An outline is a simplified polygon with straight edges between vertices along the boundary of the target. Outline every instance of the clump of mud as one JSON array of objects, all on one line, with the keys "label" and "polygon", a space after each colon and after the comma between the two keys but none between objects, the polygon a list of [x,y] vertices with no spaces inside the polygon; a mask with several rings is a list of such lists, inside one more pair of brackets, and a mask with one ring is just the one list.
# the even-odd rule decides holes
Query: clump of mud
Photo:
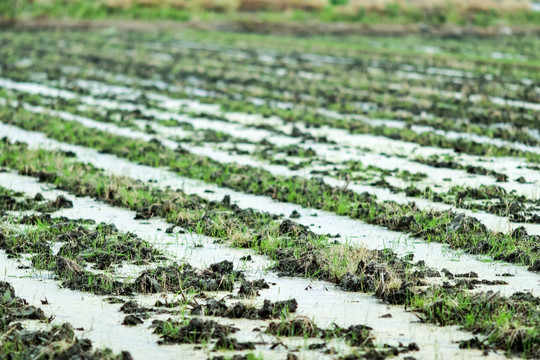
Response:
[{"label": "clump of mud", "polygon": [[247,306],[240,302],[227,306],[224,301],[218,301],[214,299],[210,299],[203,305],[198,305],[190,312],[195,315],[199,315],[203,314],[213,316],[217,316],[231,318],[262,319],[267,319],[278,318],[289,313],[295,313],[298,306],[297,302],[295,299],[273,302],[269,300],[264,300],[263,306],[260,308]]},{"label": "clump of mud", "polygon": [[0,303],[2,306],[2,317],[0,321],[0,330],[5,331],[13,321],[26,319],[33,320],[47,320],[47,318],[42,310],[31,305],[28,305],[25,300],[16,296],[14,288],[7,282],[0,281]]},{"label": "clump of mud", "polygon": [[290,320],[286,320],[278,322],[273,322],[269,324],[266,332],[273,335],[291,337],[295,336],[311,338],[331,339],[332,338],[344,338],[351,346],[362,346],[373,347],[373,337],[371,333],[372,328],[362,325],[353,325],[346,329],[338,326],[334,324],[333,328],[327,329],[318,328],[310,319],[301,317]]},{"label": "clump of mud", "polygon": [[[398,347],[386,345],[381,349],[377,348],[373,342],[374,338],[371,332],[372,328],[364,325],[353,325],[347,328],[343,328],[334,324],[332,328],[324,329],[318,328],[310,319],[301,317],[289,320],[284,320],[280,322],[273,322],[268,325],[266,332],[278,336],[313,338],[319,338],[325,341],[336,338],[345,340],[351,346],[366,350],[368,352],[356,353],[340,358],[345,360],[364,359],[383,359],[396,356],[413,351],[418,351],[419,347],[416,343],[412,343],[405,345],[400,343]],[[318,344],[313,344],[308,347],[310,349],[322,349],[326,347],[325,342]]]},{"label": "clump of mud", "polygon": [[54,201],[50,201],[43,205],[38,207],[39,212],[40,211],[47,212],[53,212],[60,209],[67,208],[73,208],[73,201],[69,200],[63,196],[58,196]]},{"label": "clump of mud", "polygon": [[32,265],[38,269],[42,269],[52,271],[62,280],[62,286],[74,290],[90,292],[100,295],[127,295],[131,294],[129,287],[112,277],[101,274],[96,274],[86,270],[77,262],[66,257],[49,255],[35,255],[32,259]]},{"label": "clump of mud", "polygon": [[[509,328],[502,330],[498,328],[503,333],[487,342],[466,341],[461,345],[485,349],[489,347],[496,348],[505,348],[512,351],[522,352],[526,351],[532,358],[536,358],[540,353],[540,344],[534,331],[528,332],[524,327],[538,327],[538,316],[535,315],[540,304],[540,298],[536,297],[529,293],[516,293],[509,297],[504,297],[492,291],[488,291],[472,296],[468,302],[458,303],[449,299],[438,299],[434,296],[434,301],[426,306],[419,316],[424,321],[438,324],[444,326],[458,324],[467,324],[466,318],[471,314],[512,314],[512,322],[521,324],[522,329]],[[495,325],[483,324],[479,322],[473,323],[469,322],[465,329],[474,333],[489,336],[496,329]],[[464,290],[457,287],[452,289],[456,296],[462,295]],[[435,290],[431,289],[425,292],[428,293]]]},{"label": "clump of mud", "polygon": [[45,240],[38,238],[29,239],[22,234],[16,233],[7,228],[0,229],[0,248],[6,251],[6,254],[11,257],[18,257],[22,254],[26,253],[47,254],[51,254],[51,250],[49,244]]},{"label": "clump of mud", "polygon": [[179,264],[175,263],[169,266],[144,271],[135,281],[133,287],[134,291],[144,293],[155,293],[165,291],[179,292],[188,289],[194,289],[204,291],[215,291],[219,290],[228,291],[232,291],[234,287],[234,282],[245,279],[243,272],[233,270],[233,263],[226,260],[219,263],[212,264],[209,268],[202,270],[195,269],[189,264]]},{"label": "clump of mud", "polygon": [[[282,275],[289,276],[315,276],[320,279],[335,283],[345,290],[351,291],[374,292],[376,296],[392,304],[404,304],[410,291],[415,287],[424,284],[422,279],[432,273],[422,265],[411,264],[412,257],[400,257],[388,249],[370,252],[366,257],[358,262],[355,271],[348,271],[338,276],[330,273],[325,249],[319,249],[308,243],[299,249],[290,248],[278,249],[276,255],[278,261],[274,268]],[[401,281],[398,287],[388,285],[396,278]],[[416,266],[418,270],[413,271]]]},{"label": "clump of mud", "polygon": [[250,298],[254,297],[259,296],[258,290],[265,289],[269,289],[269,284],[263,279],[260,279],[252,281],[243,281],[238,292],[238,297],[243,298]]},{"label": "clump of mud", "polygon": [[21,211],[34,210],[44,212],[52,212],[64,208],[73,208],[73,202],[63,196],[58,196],[55,200],[44,202],[45,199],[41,193],[37,193],[33,198],[26,196],[22,193],[13,191],[0,187],[0,212],[7,211]]},{"label": "clump of mud", "polygon": [[96,230],[92,231],[80,226],[71,229],[56,236],[55,241],[66,242],[57,254],[76,259],[82,262],[94,263],[94,268],[102,270],[107,269],[114,265],[118,265],[125,261],[129,261],[137,265],[148,264],[164,257],[155,249],[132,233],[120,233],[114,228],[104,225],[100,225]]},{"label": "clump of mud", "polygon": [[255,350],[255,344],[251,342],[239,342],[237,339],[229,337],[220,337],[215,344],[214,350],[237,350],[235,351],[244,350]]},{"label": "clump of mud", "polygon": [[12,191],[6,188],[0,187],[0,214],[6,211],[22,211],[31,210],[36,206],[37,200],[25,197],[22,193]]},{"label": "clump of mud", "polygon": [[229,326],[221,325],[212,320],[204,320],[197,318],[192,318],[194,319],[183,321],[175,321],[171,319],[165,321],[159,320],[154,320],[152,326],[154,329],[154,333],[160,335],[160,339],[157,343],[164,344],[189,344],[206,343],[213,339],[222,339],[237,331],[239,329]]}]

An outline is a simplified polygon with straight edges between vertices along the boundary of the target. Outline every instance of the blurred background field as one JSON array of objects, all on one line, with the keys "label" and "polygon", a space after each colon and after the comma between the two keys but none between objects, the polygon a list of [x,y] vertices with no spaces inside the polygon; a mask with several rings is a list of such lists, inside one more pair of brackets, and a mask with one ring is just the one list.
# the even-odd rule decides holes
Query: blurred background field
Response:
[{"label": "blurred background field", "polygon": [[423,23],[431,25],[486,26],[540,25],[540,12],[532,10],[538,7],[537,3],[527,0],[341,0],[1,0],[0,5],[0,16],[3,20],[52,18],[53,19],[128,19],[190,21],[252,21],[275,22],[349,22],[369,24],[404,24]]}]

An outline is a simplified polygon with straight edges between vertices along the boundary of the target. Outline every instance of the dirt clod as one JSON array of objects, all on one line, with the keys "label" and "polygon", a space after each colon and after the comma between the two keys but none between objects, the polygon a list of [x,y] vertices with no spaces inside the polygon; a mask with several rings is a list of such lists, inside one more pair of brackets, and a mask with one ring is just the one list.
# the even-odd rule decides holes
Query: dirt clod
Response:
[{"label": "dirt clod", "polygon": [[133,315],[127,315],[124,319],[122,323],[123,325],[130,326],[135,326],[141,324],[145,323],[144,322],[140,317]]}]

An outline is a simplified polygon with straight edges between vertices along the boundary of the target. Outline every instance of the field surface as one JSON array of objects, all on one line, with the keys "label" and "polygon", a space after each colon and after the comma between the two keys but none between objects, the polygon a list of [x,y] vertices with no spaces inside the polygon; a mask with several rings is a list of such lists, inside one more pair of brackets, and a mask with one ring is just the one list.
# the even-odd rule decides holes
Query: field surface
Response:
[{"label": "field surface", "polygon": [[423,34],[405,36],[276,36],[182,29],[157,31],[149,24],[136,28],[57,29],[20,26],[0,31],[0,359],[61,358],[110,359],[467,359],[540,358],[540,38],[532,35],[499,34],[491,37]]}]

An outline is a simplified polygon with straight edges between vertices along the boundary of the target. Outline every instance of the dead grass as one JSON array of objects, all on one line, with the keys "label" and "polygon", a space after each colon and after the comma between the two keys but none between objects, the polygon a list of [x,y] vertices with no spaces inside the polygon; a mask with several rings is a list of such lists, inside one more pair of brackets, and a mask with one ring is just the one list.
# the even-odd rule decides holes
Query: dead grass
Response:
[{"label": "dead grass", "polygon": [[[367,264],[374,260],[374,253],[363,247],[355,247],[341,244],[343,245],[332,246],[317,255],[321,263],[335,279],[341,279],[346,273],[354,274],[358,272],[358,264],[362,262]],[[390,267],[384,266],[385,271],[380,272],[381,277],[375,285],[375,291],[382,294],[398,290],[400,289],[402,282],[400,276],[393,271]]]},{"label": "dead grass", "polygon": [[[292,10],[319,11],[325,8],[329,4],[327,0],[99,0],[104,2],[108,7],[115,8],[122,8],[126,9],[136,5],[151,7],[173,7],[179,9],[189,9],[201,11],[228,12],[237,10],[249,12],[266,11],[281,11]],[[47,0],[37,0],[42,2]]]},{"label": "dead grass", "polygon": [[402,7],[406,5],[407,2],[404,0],[380,0],[376,1],[372,0],[350,0],[348,5],[343,7],[347,10],[356,13],[363,9],[368,12],[375,12],[382,13],[386,10],[389,5],[394,4],[398,4]]},{"label": "dead grass", "polygon": [[319,254],[321,263],[326,264],[327,269],[330,271],[335,278],[341,278],[346,272],[355,273],[359,262],[363,261],[367,263],[373,259],[373,253],[362,247],[355,247],[344,245],[339,245],[325,249],[324,253]]}]

